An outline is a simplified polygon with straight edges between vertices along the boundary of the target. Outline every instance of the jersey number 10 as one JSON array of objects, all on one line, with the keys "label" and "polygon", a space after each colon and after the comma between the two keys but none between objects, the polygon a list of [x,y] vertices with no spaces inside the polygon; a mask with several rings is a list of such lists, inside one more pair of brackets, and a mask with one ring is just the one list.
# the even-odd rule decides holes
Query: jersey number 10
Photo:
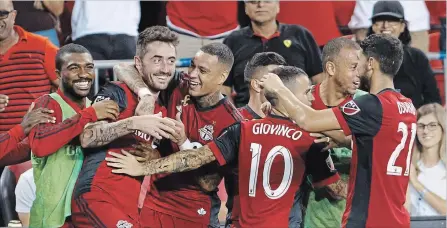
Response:
[{"label": "jersey number 10", "polygon": [[[267,197],[271,199],[277,199],[283,196],[287,191],[290,186],[292,180],[293,172],[293,160],[290,151],[286,148],[280,145],[273,147],[267,155],[264,166],[263,175],[263,185],[264,191]],[[249,183],[249,197],[255,197],[256,193],[256,185],[258,177],[258,172],[260,161],[262,145],[255,143],[251,143],[250,150],[252,152],[252,156],[250,172]],[[283,156],[284,162],[284,172],[282,180],[280,185],[274,190],[271,189],[270,182],[270,178],[271,168],[274,160],[277,155]]]},{"label": "jersey number 10", "polygon": [[[388,162],[387,167],[387,175],[400,176],[402,175],[402,167],[396,166],[395,167],[395,163],[402,150],[404,149],[408,136],[408,128],[406,124],[402,122],[399,122],[398,128],[398,132],[402,132],[402,138],[400,142],[394,150],[391,155]],[[412,123],[411,126],[411,137],[410,139],[408,152],[406,160],[406,166],[404,174],[404,176],[409,176],[409,174],[412,150],[413,147],[416,134],[416,127],[417,127],[416,123]]]}]

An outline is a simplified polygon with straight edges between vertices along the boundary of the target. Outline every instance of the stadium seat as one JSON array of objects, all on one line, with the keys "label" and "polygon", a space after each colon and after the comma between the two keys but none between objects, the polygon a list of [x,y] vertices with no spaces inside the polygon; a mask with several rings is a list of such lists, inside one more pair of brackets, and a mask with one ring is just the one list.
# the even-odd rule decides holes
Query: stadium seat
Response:
[{"label": "stadium seat", "polygon": [[[440,60],[430,60],[430,64],[432,68],[435,72],[435,76],[440,93],[443,106],[445,103],[445,95],[444,82],[445,84],[444,74],[442,73],[443,69],[442,61]],[[429,52],[434,52],[436,53],[440,51],[439,45],[440,33],[441,32],[437,32],[429,34]]]},{"label": "stadium seat", "polygon": [[4,224],[0,224],[0,227],[7,227],[9,221],[14,220],[18,220],[18,216],[15,210],[15,195],[16,177],[12,171],[7,166],[1,175],[0,180],[0,208],[2,217],[4,221]]}]

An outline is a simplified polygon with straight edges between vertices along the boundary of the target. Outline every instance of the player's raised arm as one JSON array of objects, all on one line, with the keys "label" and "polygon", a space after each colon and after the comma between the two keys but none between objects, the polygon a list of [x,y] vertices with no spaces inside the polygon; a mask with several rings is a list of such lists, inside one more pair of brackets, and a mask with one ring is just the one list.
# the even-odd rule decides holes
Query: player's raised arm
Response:
[{"label": "player's raised arm", "polygon": [[287,112],[289,117],[296,122],[299,127],[307,131],[312,132],[318,132],[341,129],[336,117],[331,109],[321,110],[317,111],[301,102],[282,82],[280,78],[276,74],[270,73],[263,76],[260,81],[265,90],[269,92],[274,93],[277,97],[280,104],[285,108]]},{"label": "player's raised arm", "polygon": [[136,157],[125,151],[123,151],[123,155],[111,152],[108,153],[113,156],[105,158],[108,166],[115,168],[112,172],[116,173],[127,174],[133,176],[139,176],[166,173],[172,173],[190,171],[217,160],[221,166],[236,160],[239,148],[240,132],[240,124],[237,123],[227,128],[219,137],[212,142],[200,148],[184,150],[177,152],[166,157],[142,163],[137,161]]}]

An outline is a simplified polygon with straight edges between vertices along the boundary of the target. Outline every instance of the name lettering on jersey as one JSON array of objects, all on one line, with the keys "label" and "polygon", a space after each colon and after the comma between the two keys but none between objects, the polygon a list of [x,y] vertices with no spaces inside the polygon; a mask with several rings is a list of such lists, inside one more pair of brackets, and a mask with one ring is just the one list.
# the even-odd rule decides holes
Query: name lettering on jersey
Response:
[{"label": "name lettering on jersey", "polygon": [[342,105],[341,111],[347,115],[353,115],[357,114],[360,110],[360,109],[356,103],[352,100],[350,101],[343,106]]},{"label": "name lettering on jersey", "polygon": [[302,134],[302,132],[284,125],[274,125],[262,123],[255,123],[253,126],[252,130],[255,135],[261,134],[270,135],[277,135],[285,137],[290,139],[297,140],[301,138]]},{"label": "name lettering on jersey", "polygon": [[399,114],[411,114],[416,115],[416,110],[414,106],[411,102],[397,102],[397,103]]},{"label": "name lettering on jersey", "polygon": [[[139,137],[146,141],[150,141],[151,140],[151,136],[145,133],[138,130],[135,130],[134,134]],[[160,142],[160,140],[159,140],[155,138],[154,138],[151,145],[153,149],[156,149],[158,146]]]},{"label": "name lettering on jersey", "polygon": [[98,95],[94,101],[94,103],[99,102],[103,100],[110,100],[110,97],[106,97],[104,96]]},{"label": "name lettering on jersey", "polygon": [[205,126],[199,129],[199,134],[202,140],[206,141],[210,141],[214,139],[213,138],[214,129],[213,125],[205,125]]}]

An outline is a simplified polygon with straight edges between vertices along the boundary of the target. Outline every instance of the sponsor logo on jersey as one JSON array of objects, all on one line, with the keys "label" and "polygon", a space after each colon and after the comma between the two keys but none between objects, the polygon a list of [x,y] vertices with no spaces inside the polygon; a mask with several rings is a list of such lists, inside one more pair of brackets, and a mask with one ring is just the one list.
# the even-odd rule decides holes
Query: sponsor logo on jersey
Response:
[{"label": "sponsor logo on jersey", "polygon": [[335,171],[335,167],[333,162],[331,156],[329,155],[326,160],[326,163],[328,167],[331,171]]},{"label": "sponsor logo on jersey", "polygon": [[110,100],[110,97],[107,97],[99,95],[95,98],[94,103],[99,102],[103,100]]},{"label": "sponsor logo on jersey", "polygon": [[200,216],[204,216],[206,214],[206,210],[203,208],[201,208],[197,210],[197,212]]},{"label": "sponsor logo on jersey", "polygon": [[213,137],[214,129],[213,125],[205,125],[205,126],[199,129],[199,133],[202,140],[207,141],[213,140]]},{"label": "sponsor logo on jersey", "polygon": [[132,224],[127,221],[123,220],[119,220],[116,225],[117,228],[132,228],[133,226],[133,224]]},{"label": "sponsor logo on jersey", "polygon": [[342,107],[341,111],[347,115],[353,115],[357,114],[360,110],[360,109],[356,103],[352,100],[350,101],[343,106]]}]

